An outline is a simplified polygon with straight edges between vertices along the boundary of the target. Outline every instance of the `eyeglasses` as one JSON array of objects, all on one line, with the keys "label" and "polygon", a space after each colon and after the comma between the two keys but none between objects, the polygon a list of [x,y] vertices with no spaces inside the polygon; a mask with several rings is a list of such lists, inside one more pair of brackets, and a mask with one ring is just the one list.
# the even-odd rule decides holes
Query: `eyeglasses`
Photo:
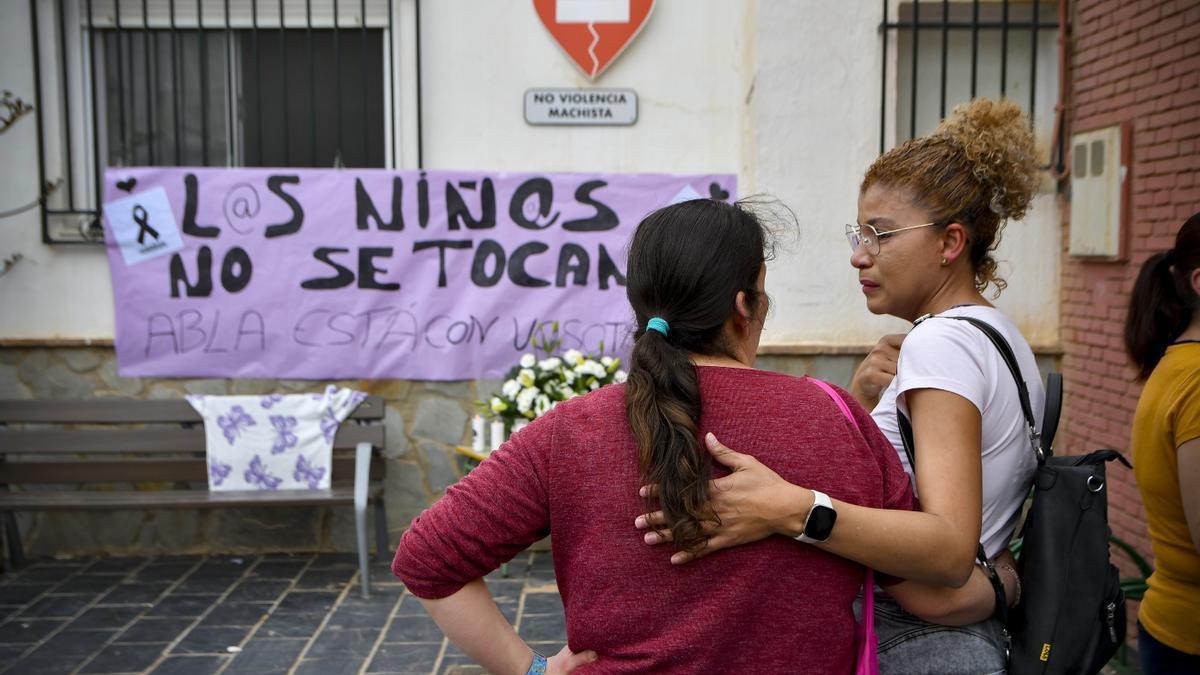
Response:
[{"label": "eyeglasses", "polygon": [[846,224],[845,229],[845,235],[852,249],[856,252],[859,246],[864,246],[872,256],[880,254],[880,242],[886,238],[904,231],[937,225],[938,221],[928,223],[910,226],[881,232],[871,225]]}]

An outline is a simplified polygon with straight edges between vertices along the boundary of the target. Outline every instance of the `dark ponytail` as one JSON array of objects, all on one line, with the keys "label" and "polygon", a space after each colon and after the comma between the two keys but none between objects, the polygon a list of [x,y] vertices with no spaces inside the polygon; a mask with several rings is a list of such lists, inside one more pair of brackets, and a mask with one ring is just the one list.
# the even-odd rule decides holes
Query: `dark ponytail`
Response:
[{"label": "dark ponytail", "polygon": [[[627,294],[638,323],[626,387],[626,415],[637,443],[641,480],[659,487],[658,499],[677,546],[692,553],[702,548],[706,540],[700,521],[712,518],[708,490],[712,462],[699,437],[699,421],[702,410],[698,377],[688,353],[733,356],[733,345],[726,344],[723,327],[735,310],[738,291],[744,292],[752,310],[764,301],[757,290],[757,277],[766,257],[767,233],[757,218],[740,206],[711,200],[692,200],[660,209],[641,221],[630,245],[627,270]],[[670,324],[667,334],[645,328],[648,320],[658,316]]]},{"label": "dark ponytail", "polygon": [[1143,265],[1132,290],[1125,328],[1125,345],[1130,358],[1139,370],[1138,379],[1146,379],[1164,355],[1168,346],[1188,328],[1200,306],[1200,300],[1190,282],[1191,272],[1200,266],[1200,212],[1187,220],[1178,232],[1174,249],[1151,256]]}]

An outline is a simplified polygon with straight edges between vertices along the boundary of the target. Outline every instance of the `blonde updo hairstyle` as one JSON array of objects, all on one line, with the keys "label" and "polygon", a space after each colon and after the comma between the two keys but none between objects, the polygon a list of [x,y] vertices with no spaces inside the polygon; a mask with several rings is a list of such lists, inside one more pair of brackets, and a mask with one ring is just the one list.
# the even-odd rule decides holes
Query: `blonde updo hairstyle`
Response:
[{"label": "blonde updo hairstyle", "polygon": [[990,284],[995,287],[993,298],[1006,288],[1006,282],[998,276],[996,260],[991,255],[999,244],[1001,230],[1008,219],[1020,220],[1026,213],[1038,181],[1038,163],[1035,142],[1028,120],[1018,105],[1010,101],[979,98],[960,105],[929,135],[909,140],[877,158],[865,174],[860,191],[865,192],[875,184],[907,192],[915,205],[927,210],[942,228],[955,221],[967,229],[969,259],[973,269],[975,288],[982,293]]}]

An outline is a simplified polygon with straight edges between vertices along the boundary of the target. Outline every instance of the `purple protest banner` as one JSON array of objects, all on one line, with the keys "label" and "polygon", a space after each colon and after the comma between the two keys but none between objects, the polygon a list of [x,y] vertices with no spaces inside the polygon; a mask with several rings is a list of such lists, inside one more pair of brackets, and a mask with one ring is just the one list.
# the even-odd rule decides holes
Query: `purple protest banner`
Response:
[{"label": "purple protest banner", "polygon": [[562,349],[622,355],[628,351],[632,318],[625,296],[625,249],[631,233],[646,214],[670,203],[701,197],[732,200],[737,190],[733,175],[522,173],[370,170],[177,168],[110,168],[105,175],[104,219],[116,306],[116,346],[121,376],[331,379],[390,378],[445,380],[499,377],[556,324]]}]

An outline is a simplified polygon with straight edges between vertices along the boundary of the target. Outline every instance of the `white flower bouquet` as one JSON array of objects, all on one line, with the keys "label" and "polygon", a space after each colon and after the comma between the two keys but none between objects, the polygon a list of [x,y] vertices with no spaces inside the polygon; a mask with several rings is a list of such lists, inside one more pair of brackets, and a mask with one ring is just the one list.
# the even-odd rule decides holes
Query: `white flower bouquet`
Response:
[{"label": "white flower bouquet", "polygon": [[608,384],[624,382],[627,374],[620,369],[620,359],[607,356],[593,358],[573,349],[558,356],[551,355],[539,360],[532,352],[523,355],[518,364],[509,371],[500,390],[487,401],[476,402],[483,414],[505,421],[506,431],[512,432],[515,422],[532,420],[546,413],[558,403],[589,392]]}]

